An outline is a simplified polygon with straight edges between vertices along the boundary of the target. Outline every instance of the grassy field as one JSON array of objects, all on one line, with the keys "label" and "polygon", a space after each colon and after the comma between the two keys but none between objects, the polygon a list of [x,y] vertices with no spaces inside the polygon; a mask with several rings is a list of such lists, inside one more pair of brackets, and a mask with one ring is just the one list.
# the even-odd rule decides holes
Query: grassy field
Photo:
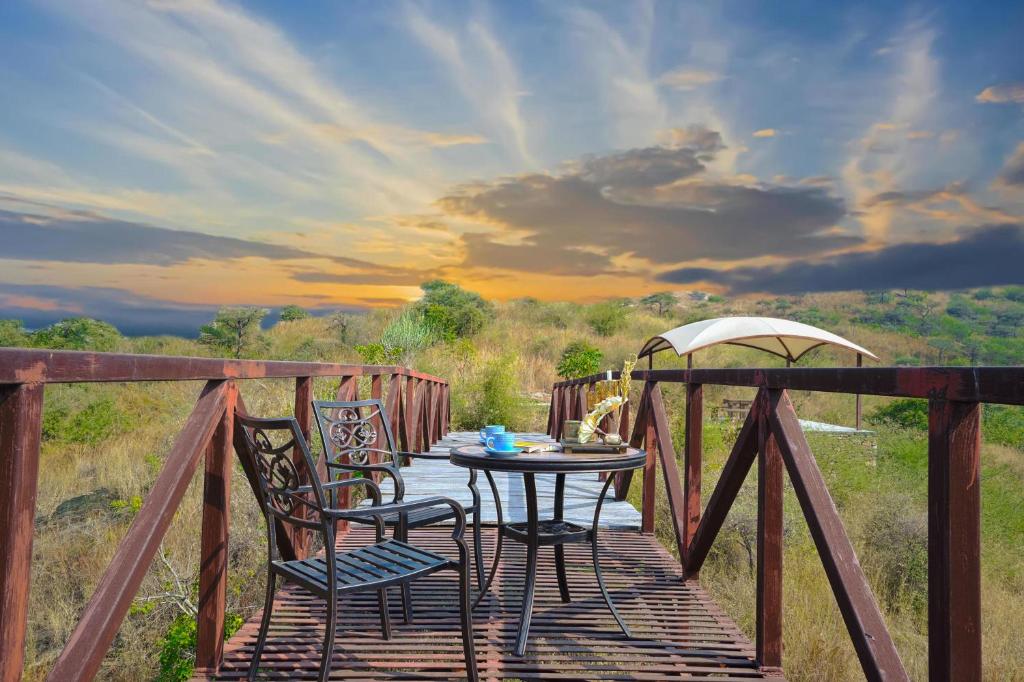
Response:
[{"label": "grassy field", "polygon": [[[548,395],[564,347],[581,339],[600,349],[603,367],[617,367],[650,336],[685,321],[727,314],[772,314],[820,324],[880,353],[882,364],[989,363],[1024,364],[1014,321],[1022,305],[1016,290],[962,294],[836,294],[764,301],[684,301],[663,317],[640,305],[588,305],[518,301],[495,306],[471,333],[438,337],[402,348],[402,358],[416,368],[448,378],[452,382],[453,429],[476,428],[483,422],[501,421],[518,430],[543,429]],[[47,388],[40,487],[37,512],[26,680],[41,680],[73,628],[79,614],[148,489],[201,387],[198,383],[55,386]],[[873,438],[814,437],[811,443],[913,679],[926,679],[926,437],[921,429],[883,422]],[[1024,668],[1017,657],[1024,600],[1024,462],[1021,451],[1021,414],[1019,409],[1004,415],[983,449],[982,488],[985,679],[1024,680]],[[102,680],[185,679],[190,668],[191,618],[196,604],[201,479],[194,481],[103,667]],[[788,676],[793,680],[860,679],[856,658],[792,491],[787,489],[785,508],[785,662]],[[360,363],[383,338],[401,337],[394,323],[409,311],[383,310],[360,316],[299,319],[275,324],[245,351],[245,356]],[[748,634],[753,635],[754,576],[752,571],[756,482],[752,472],[701,575],[706,587]],[[251,616],[262,602],[263,524],[241,471],[233,481],[229,597],[232,623]],[[274,416],[290,412],[291,381],[245,381],[241,387],[251,413]],[[845,424],[853,423],[853,399],[849,396],[797,393],[792,397],[802,418]],[[735,435],[735,425],[709,417],[705,436],[705,499],[709,495]],[[117,338],[106,345],[120,351],[191,355],[219,354],[217,350],[184,338]],[[706,367],[780,366],[781,360],[740,348],[718,348],[699,355],[695,364]],[[677,443],[682,439],[681,388],[665,387]],[[752,397],[743,390],[707,387],[704,401],[711,408],[726,398]],[[852,357],[823,351],[807,360],[810,365],[852,365]],[[659,498],[657,531],[666,546],[672,547],[665,500]],[[43,342],[8,325],[5,344]],[[866,397],[865,412],[872,413],[890,401]],[[333,384],[317,380],[316,394],[330,396]],[[659,360],[659,366],[681,366],[675,358]],[[630,497],[636,504],[640,486],[635,483]]]}]

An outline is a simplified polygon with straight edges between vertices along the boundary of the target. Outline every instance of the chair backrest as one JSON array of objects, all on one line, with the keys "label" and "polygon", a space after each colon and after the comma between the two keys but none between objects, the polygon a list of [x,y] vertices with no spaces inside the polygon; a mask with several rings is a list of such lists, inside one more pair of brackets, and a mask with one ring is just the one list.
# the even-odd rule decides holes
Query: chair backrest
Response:
[{"label": "chair backrest", "polygon": [[260,487],[267,523],[269,547],[281,554],[275,533],[275,518],[286,524],[319,531],[325,547],[333,546],[333,526],[323,513],[327,500],[312,454],[296,420],[292,417],[269,419],[235,415],[244,433],[250,461]]},{"label": "chair backrest", "polygon": [[[392,467],[397,475],[400,462],[390,424],[382,402],[378,399],[354,401],[313,401],[313,407],[329,468],[347,471],[364,471],[371,465]],[[380,455],[383,461],[375,464],[373,454]],[[382,433],[376,428],[375,423],[380,425]]]}]

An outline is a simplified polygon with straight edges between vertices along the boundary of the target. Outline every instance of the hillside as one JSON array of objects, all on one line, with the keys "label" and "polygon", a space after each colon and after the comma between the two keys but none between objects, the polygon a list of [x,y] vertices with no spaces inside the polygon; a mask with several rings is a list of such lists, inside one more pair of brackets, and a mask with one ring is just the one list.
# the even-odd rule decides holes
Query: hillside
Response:
[{"label": "hillside", "polygon": [[[483,422],[504,423],[517,430],[543,429],[549,389],[559,374],[617,367],[651,335],[689,321],[733,314],[772,315],[820,325],[877,352],[883,365],[1024,364],[1024,287],[954,293],[894,292],[826,294],[758,300],[687,294],[675,300],[609,301],[587,305],[520,300],[493,304],[451,285],[431,283],[423,300],[406,308],[313,318],[296,309],[268,329],[259,329],[259,314],[236,310],[204,328],[198,340],[170,337],[125,337],[107,325],[78,319],[29,333],[17,321],[0,321],[0,345],[338,362],[399,362],[450,379],[454,429],[475,429]],[[199,388],[196,384],[54,386],[47,389],[26,680],[42,679],[145,494]],[[811,442],[913,677],[923,680],[926,669],[926,442],[915,403],[866,397],[864,409],[877,436],[867,440],[814,436]],[[985,653],[986,679],[1024,679],[1024,668],[1013,656],[1024,595],[1024,512],[1020,503],[1024,484],[1024,415],[1020,409],[986,409],[982,475]],[[104,680],[187,679],[197,576],[200,485],[194,483],[104,667]],[[792,493],[786,489],[786,664],[790,679],[860,679],[859,667]],[[702,576],[706,586],[748,633],[753,635],[753,539],[756,484],[749,480]],[[260,519],[243,475],[234,479],[229,607],[236,623],[261,607],[264,548]],[[855,406],[849,396],[796,393],[793,398],[801,418],[851,425]],[[292,387],[287,381],[251,381],[245,391],[250,412],[267,416],[288,413]],[[705,450],[705,490],[711,490],[735,434],[735,424],[713,420],[709,410]],[[697,354],[697,367],[782,366],[783,360],[742,348],[722,347]],[[801,365],[852,365],[848,352],[814,351]],[[679,441],[682,431],[680,394],[676,386],[665,392]],[[711,388],[704,399],[712,409],[726,397],[749,397],[743,390]],[[661,516],[657,532],[669,547],[670,521]],[[659,356],[657,367],[684,366],[680,359]],[[316,383],[316,394],[328,397],[335,387],[325,381]]]}]

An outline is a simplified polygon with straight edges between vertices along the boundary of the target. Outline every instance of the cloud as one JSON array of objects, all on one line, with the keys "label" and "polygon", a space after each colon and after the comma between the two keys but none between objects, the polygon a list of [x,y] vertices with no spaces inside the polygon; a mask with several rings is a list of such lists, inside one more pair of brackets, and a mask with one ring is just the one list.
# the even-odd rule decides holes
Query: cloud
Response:
[{"label": "cloud", "polygon": [[992,86],[987,87],[974,98],[979,103],[999,104],[1012,103],[1024,103],[1024,84],[1018,83]]},{"label": "cloud", "polygon": [[659,77],[658,81],[661,85],[678,90],[687,91],[722,80],[723,76],[716,72],[708,70],[688,67],[683,66],[668,72]]},{"label": "cloud", "polygon": [[[218,305],[202,305],[178,303],[157,299],[118,289],[99,287],[70,287],[0,283],[0,317],[21,319],[29,329],[36,329],[68,317],[91,317],[111,323],[127,336],[169,334],[192,337],[196,335],[200,326],[210,321],[218,310]],[[348,305],[307,308],[314,314],[324,314],[338,310],[353,312],[364,311],[365,307]],[[277,311],[273,309],[267,321],[272,320]],[[47,304],[41,307],[34,302],[43,300]],[[252,305],[260,305],[259,301],[253,301]]]},{"label": "cloud", "polygon": [[[378,264],[356,258],[330,253],[317,253],[289,246],[152,226],[142,223],[114,219],[88,212],[55,210],[45,204],[35,203],[38,207],[48,209],[47,213],[28,213],[0,209],[0,258],[18,261],[52,261],[68,263],[125,264],[175,266],[197,259],[227,261],[244,258],[261,258],[279,262],[304,261],[301,271],[292,275],[292,279],[309,282],[341,282],[357,284],[390,284],[413,285],[430,278],[430,272]],[[347,269],[344,273],[316,271],[312,262],[324,260]]]},{"label": "cloud", "polygon": [[764,138],[770,138],[778,136],[778,130],[771,128],[766,128],[764,129],[760,129],[753,132],[753,137]]},{"label": "cloud", "polygon": [[1024,260],[1024,224],[1001,224],[985,226],[961,233],[957,239],[942,243],[917,242],[892,245],[873,251],[841,254],[824,259],[795,260],[781,266],[735,268],[727,270],[716,270],[705,268],[682,268],[661,273],[657,280],[678,284],[705,282],[721,285],[733,294],[764,292],[783,294],[809,292],[906,288],[943,290],[1024,283],[1024,270],[1019,266]]},{"label": "cloud", "polygon": [[714,132],[691,129],[691,146],[642,148],[587,158],[568,165],[561,175],[529,174],[463,186],[439,200],[438,207],[449,216],[498,228],[493,232],[464,234],[462,239],[466,254],[464,265],[553,273],[608,271],[616,257],[629,254],[649,262],[667,264],[702,258],[733,260],[769,255],[815,254],[860,243],[860,238],[833,229],[846,214],[843,201],[822,186],[778,185],[717,178],[707,173],[707,166],[722,145]]},{"label": "cloud", "polygon": [[1015,151],[1007,160],[999,174],[997,180],[999,184],[1008,187],[1020,188],[1024,186],[1024,141],[1017,146]]}]

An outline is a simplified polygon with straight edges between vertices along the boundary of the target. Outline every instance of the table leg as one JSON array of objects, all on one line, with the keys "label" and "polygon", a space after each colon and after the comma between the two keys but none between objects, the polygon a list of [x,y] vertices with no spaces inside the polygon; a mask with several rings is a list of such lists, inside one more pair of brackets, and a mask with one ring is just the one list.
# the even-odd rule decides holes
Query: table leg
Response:
[{"label": "table leg", "polygon": [[527,510],[527,532],[528,536],[526,564],[526,570],[519,630],[516,641],[515,656],[524,656],[532,614],[537,567],[539,532],[539,526],[535,478],[533,473],[523,473]]},{"label": "table leg", "polygon": [[599,560],[598,537],[599,521],[601,509],[608,490],[616,477],[608,476],[596,505],[591,537],[593,563],[598,584],[603,597],[609,609],[627,638],[632,638],[631,632],[618,612],[613,603],[604,582]]},{"label": "table leg", "polygon": [[[566,575],[565,564],[564,546],[558,543],[554,548],[557,579],[561,598],[564,603],[569,603],[571,599]],[[563,521],[564,507],[564,498],[565,474],[559,473],[556,477],[554,503],[554,520],[559,521]]]},{"label": "table leg", "polygon": [[503,544],[504,531],[503,512],[500,499],[500,495],[492,474],[489,470],[483,470],[487,479],[495,501],[497,520],[497,532],[495,553],[490,570],[485,582],[481,588],[472,608],[476,608],[490,589],[496,574],[499,565]]}]

